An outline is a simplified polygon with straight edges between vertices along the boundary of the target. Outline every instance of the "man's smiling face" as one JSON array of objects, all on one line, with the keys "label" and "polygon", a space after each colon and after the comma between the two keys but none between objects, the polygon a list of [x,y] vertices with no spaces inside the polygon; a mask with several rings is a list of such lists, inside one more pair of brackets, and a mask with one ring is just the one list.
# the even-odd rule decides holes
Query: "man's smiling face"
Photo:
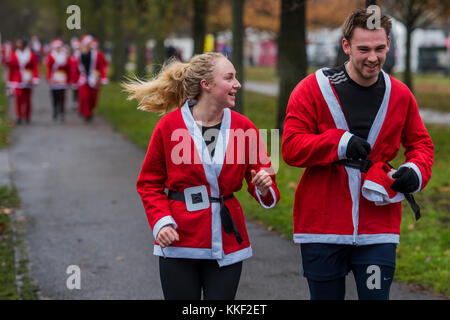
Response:
[{"label": "man's smiling face", "polygon": [[352,79],[361,85],[366,86],[370,85],[376,82],[379,73],[384,65],[388,51],[389,51],[390,39],[383,28],[373,30],[369,30],[358,27],[354,29],[350,42],[348,39],[344,38],[342,42],[344,51],[349,57],[349,62],[347,65],[347,69]]}]

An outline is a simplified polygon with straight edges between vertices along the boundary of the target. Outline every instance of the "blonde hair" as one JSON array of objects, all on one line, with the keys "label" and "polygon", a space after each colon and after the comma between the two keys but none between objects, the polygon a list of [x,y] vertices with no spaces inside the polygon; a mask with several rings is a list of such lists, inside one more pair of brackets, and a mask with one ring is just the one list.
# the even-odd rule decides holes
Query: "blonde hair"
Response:
[{"label": "blonde hair", "polygon": [[215,65],[215,61],[220,58],[226,58],[223,54],[214,52],[210,52],[198,55],[195,55],[188,63],[184,63],[174,60],[169,61],[156,76],[148,81],[142,81],[137,78],[121,84],[129,94],[128,100],[136,99],[139,103],[138,109],[145,111],[167,113],[181,106],[186,99],[195,99],[199,97],[202,89],[200,84],[201,80],[205,80],[209,83],[213,83],[213,73]]}]

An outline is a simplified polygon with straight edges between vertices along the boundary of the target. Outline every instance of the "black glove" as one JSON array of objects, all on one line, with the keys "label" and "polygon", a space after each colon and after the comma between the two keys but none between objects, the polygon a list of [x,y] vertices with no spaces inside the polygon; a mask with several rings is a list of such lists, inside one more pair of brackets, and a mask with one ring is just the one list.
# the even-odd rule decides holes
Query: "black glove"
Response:
[{"label": "black glove", "polygon": [[357,136],[353,135],[348,142],[347,147],[346,154],[346,158],[356,160],[361,159],[365,160],[370,153],[371,151],[371,147],[369,143],[365,140]]},{"label": "black glove", "polygon": [[403,193],[411,193],[415,191],[419,188],[419,179],[413,168],[403,167],[396,172],[391,176],[395,179],[391,187],[392,190]]}]

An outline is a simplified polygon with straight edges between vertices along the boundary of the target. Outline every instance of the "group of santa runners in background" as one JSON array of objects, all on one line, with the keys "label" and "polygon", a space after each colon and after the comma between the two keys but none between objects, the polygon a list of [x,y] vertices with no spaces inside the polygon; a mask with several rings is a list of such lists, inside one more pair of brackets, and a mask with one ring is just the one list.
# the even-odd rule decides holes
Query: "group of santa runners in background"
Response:
[{"label": "group of santa runners in background", "polygon": [[53,106],[53,121],[64,121],[66,96],[67,89],[71,88],[73,92],[73,98],[77,103],[78,114],[87,122],[91,121],[93,110],[96,106],[100,87],[108,82],[107,74],[108,62],[103,53],[99,50],[97,40],[90,35],[84,35],[80,40],[72,39],[70,48],[60,39],[53,40],[49,46],[48,53],[44,54],[39,43],[33,38],[29,45],[25,40],[19,39],[13,44],[6,42],[2,45],[0,61],[6,68],[6,82],[8,95],[15,96],[16,124],[30,123],[32,110],[32,90],[40,81],[39,65],[42,57],[45,57],[46,79],[50,87]]}]

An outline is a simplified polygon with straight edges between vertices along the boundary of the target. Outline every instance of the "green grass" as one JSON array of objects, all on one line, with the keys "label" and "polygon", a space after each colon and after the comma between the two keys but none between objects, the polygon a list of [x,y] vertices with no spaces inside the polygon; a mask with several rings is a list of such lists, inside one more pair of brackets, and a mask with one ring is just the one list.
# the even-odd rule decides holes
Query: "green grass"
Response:
[{"label": "green grass", "polygon": [[[450,296],[450,274],[448,266],[450,265],[450,233],[449,229],[450,215],[450,169],[448,165],[450,161],[450,128],[431,125],[427,126],[435,145],[435,162],[433,168],[433,176],[426,189],[415,197],[421,207],[422,219],[415,223],[411,209],[405,205],[403,214],[401,242],[398,248],[396,279],[406,283],[416,284],[442,294]],[[269,229],[274,229],[288,239],[292,239],[292,211],[295,189],[304,169],[287,166],[282,160],[280,155],[279,168],[277,175],[277,183],[282,197],[278,205],[270,211],[263,209],[246,191],[246,186],[237,195],[248,218],[262,222]],[[125,100],[126,96],[121,90],[117,84],[111,84],[103,88],[99,111],[106,119],[110,120],[117,129],[138,145],[145,149],[151,136],[152,131],[159,118],[157,115],[136,110],[136,102]],[[246,114],[255,124],[259,128],[273,129],[275,124],[276,112],[276,99],[255,93],[245,92],[245,106]],[[402,152],[400,152],[398,157],[393,163],[396,167],[403,162]]]},{"label": "green grass", "polygon": [[16,285],[15,272],[15,262],[13,244],[13,239],[11,229],[11,223],[9,215],[3,213],[4,209],[9,209],[18,206],[18,202],[16,192],[5,187],[1,187],[0,190],[0,300],[15,300],[18,296]]},{"label": "green grass", "polygon": [[[4,82],[0,79],[0,149],[5,147],[8,145],[9,141],[8,137],[10,131],[12,127],[11,121],[6,117],[8,104],[6,95],[5,90],[5,86]],[[0,75],[2,75],[1,69],[0,67]]]},{"label": "green grass", "polygon": [[[10,216],[4,213],[4,209],[9,209],[18,206],[18,201],[16,192],[5,187],[0,187],[0,300],[11,299],[17,299],[17,292],[15,274],[15,263]],[[7,106],[7,102],[5,92],[5,87],[4,82],[0,80],[0,148],[3,148],[7,146],[7,138],[10,130],[10,126],[6,118]]]},{"label": "green grass", "polygon": [[450,210],[450,169],[448,165],[450,161],[450,127],[428,126],[427,127],[435,145],[435,160],[432,178],[426,188],[414,197],[421,207],[422,218],[416,223],[410,209],[404,202],[401,230],[401,242],[398,248],[396,278],[406,283],[419,284],[426,288],[430,288],[445,295],[450,296]]},{"label": "green grass", "polygon": [[246,67],[244,72],[245,80],[250,81],[256,81],[263,82],[276,83],[276,85],[279,81],[278,75],[277,75],[275,67],[261,66],[251,66],[247,67]]},{"label": "green grass", "polygon": [[[450,112],[450,77],[442,74],[422,74],[424,75],[415,74],[413,78],[414,94],[420,108],[437,110],[441,111]],[[267,82],[275,84],[278,84],[279,80],[274,67],[256,66],[246,67],[245,74],[246,80],[250,81]],[[393,76],[401,81],[403,80],[402,74],[393,74]],[[315,69],[310,68],[308,74],[314,73]]]},{"label": "green grass", "polygon": [[[32,300],[37,299],[36,289],[28,273],[28,261],[26,257],[26,250],[22,238],[20,221],[14,220],[13,215],[15,209],[19,208],[20,202],[17,191],[14,187],[0,186],[0,300]],[[9,136],[12,126],[10,121],[7,117],[7,102],[4,83],[0,77],[0,149],[8,146],[9,142]],[[18,261],[17,262],[14,248],[16,248]],[[16,276],[20,279],[19,284],[16,280]]]},{"label": "green grass", "polygon": [[[0,300],[37,300],[36,289],[28,272],[28,261],[26,257],[26,250],[22,240],[23,236],[19,231],[21,228],[21,221],[15,221],[12,217],[14,210],[20,207],[20,202],[17,191],[14,187],[11,188],[5,187],[0,187]],[[18,249],[17,262],[14,247]],[[20,279],[19,284],[16,280],[16,276]]]},{"label": "green grass", "polygon": [[137,110],[136,102],[126,100],[126,95],[118,84],[112,84],[104,86],[101,91],[100,102],[98,111],[101,115],[112,123],[115,128],[126,136],[135,143],[141,147],[146,148],[149,142],[153,129],[160,117],[152,113]]}]

